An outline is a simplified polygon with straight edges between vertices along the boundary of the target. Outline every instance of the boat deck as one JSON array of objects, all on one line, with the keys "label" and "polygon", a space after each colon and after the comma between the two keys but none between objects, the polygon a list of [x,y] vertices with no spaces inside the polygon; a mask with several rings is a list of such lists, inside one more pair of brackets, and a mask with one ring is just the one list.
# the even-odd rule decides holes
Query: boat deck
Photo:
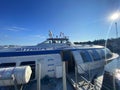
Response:
[{"label": "boat deck", "polygon": [[[101,88],[102,83],[95,82],[94,85],[84,77],[80,75],[77,75],[77,78],[75,78],[75,74],[73,73],[69,73],[68,75],[67,73],[67,78],[69,81],[73,86],[75,90],[100,90]],[[100,76],[97,80],[97,81],[102,82],[103,78],[103,76]]]},{"label": "boat deck", "polygon": [[[62,79],[54,79],[56,78],[43,82],[42,80],[41,83],[41,90],[63,90],[63,87],[62,82],[63,84]],[[20,88],[19,86],[18,90],[37,90],[37,81],[35,80],[33,81],[32,81],[27,84],[23,85],[24,86]],[[9,86],[5,87],[0,87],[0,90],[15,90],[14,86],[8,87]],[[68,80],[67,81],[67,90],[74,90],[73,86],[72,86]]]},{"label": "boat deck", "polygon": [[[47,82],[44,83],[43,81],[41,85],[41,90],[63,90],[62,79],[51,79],[51,81]],[[37,90],[37,85],[36,81],[31,82],[28,86],[27,84],[26,86],[27,87],[22,90]],[[67,90],[74,90],[74,89],[71,84],[67,81]]]}]

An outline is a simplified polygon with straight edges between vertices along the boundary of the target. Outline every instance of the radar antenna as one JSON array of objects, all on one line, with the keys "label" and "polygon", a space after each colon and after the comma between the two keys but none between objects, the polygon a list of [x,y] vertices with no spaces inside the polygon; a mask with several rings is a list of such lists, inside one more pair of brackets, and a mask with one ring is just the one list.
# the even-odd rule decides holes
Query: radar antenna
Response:
[{"label": "radar antenna", "polygon": [[64,34],[65,33],[60,32],[60,37],[65,37]]},{"label": "radar antenna", "polygon": [[49,37],[52,38],[53,38],[53,35],[51,31],[49,29]]}]

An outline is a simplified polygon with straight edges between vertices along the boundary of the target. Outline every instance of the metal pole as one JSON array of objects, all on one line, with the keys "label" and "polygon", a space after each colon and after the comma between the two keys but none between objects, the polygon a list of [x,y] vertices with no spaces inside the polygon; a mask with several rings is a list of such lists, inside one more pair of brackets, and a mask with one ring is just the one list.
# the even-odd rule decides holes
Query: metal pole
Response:
[{"label": "metal pole", "polygon": [[113,90],[116,90],[115,79],[115,74],[113,72]]},{"label": "metal pole", "polygon": [[118,38],[118,31],[117,26],[117,22],[115,22],[116,32],[116,38]]},{"label": "metal pole", "polygon": [[37,66],[38,73],[37,74],[37,90],[41,90],[41,63],[38,63]]},{"label": "metal pole", "polygon": [[77,68],[77,64],[75,62],[75,83],[76,81],[75,87],[77,90],[77,82],[78,84],[77,76],[78,78],[77,73],[78,69]]},{"label": "metal pole", "polygon": [[89,76],[88,77],[90,82],[90,65],[89,63],[88,70]]},{"label": "metal pole", "polygon": [[67,90],[66,83],[66,72],[65,61],[62,62],[63,66],[62,64],[63,68],[63,90]]}]

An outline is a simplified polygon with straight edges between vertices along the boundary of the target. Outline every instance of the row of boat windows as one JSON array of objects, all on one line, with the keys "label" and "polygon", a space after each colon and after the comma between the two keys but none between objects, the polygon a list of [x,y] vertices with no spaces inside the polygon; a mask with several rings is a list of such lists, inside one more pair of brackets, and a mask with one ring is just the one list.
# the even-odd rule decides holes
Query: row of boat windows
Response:
[{"label": "row of boat windows", "polygon": [[55,43],[59,43],[57,44],[64,43],[69,43],[69,41],[65,40],[48,40],[43,43],[46,43],[50,44]]},{"label": "row of boat windows", "polygon": [[20,48],[16,49],[16,51],[34,51],[46,49],[47,48]]},{"label": "row of boat windows", "polygon": [[106,49],[101,49],[99,50],[84,50],[80,51],[80,54],[84,62],[90,62],[94,60],[95,61],[102,60],[106,58],[107,59],[111,58],[112,56],[112,54],[109,49],[104,50]]}]

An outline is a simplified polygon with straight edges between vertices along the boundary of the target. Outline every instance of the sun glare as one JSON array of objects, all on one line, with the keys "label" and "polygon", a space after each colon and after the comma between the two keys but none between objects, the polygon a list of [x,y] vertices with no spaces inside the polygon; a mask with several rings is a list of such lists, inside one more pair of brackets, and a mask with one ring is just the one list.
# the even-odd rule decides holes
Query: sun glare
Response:
[{"label": "sun glare", "polygon": [[119,18],[120,14],[118,13],[114,13],[111,17],[112,20],[115,20]]}]

